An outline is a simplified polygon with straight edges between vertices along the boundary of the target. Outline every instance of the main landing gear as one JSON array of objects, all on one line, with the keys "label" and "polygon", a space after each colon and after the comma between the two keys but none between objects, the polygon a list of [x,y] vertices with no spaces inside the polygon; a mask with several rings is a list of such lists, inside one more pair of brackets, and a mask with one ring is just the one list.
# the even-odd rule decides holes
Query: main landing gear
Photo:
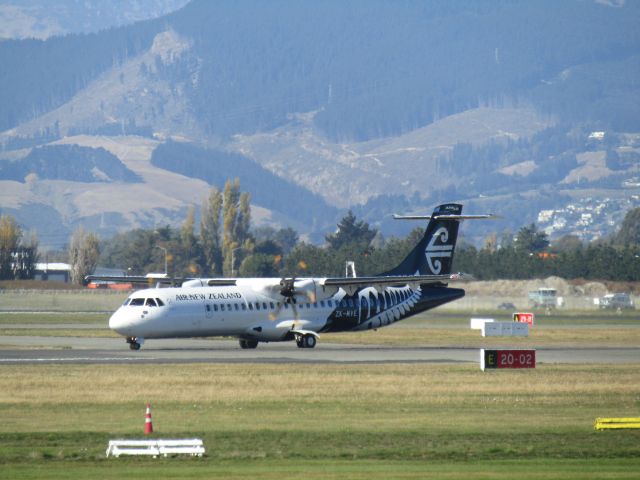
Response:
[{"label": "main landing gear", "polygon": [[135,337],[127,337],[126,341],[129,345],[130,349],[136,351],[140,350],[141,346],[144,341],[144,339]]},{"label": "main landing gear", "polygon": [[258,341],[256,340],[251,340],[239,339],[239,343],[241,348],[244,349],[255,349],[258,345]]},{"label": "main landing gear", "polygon": [[296,343],[299,349],[300,348],[313,348],[317,345],[317,340],[315,336],[313,335],[307,334],[309,335],[297,335],[296,338]]}]

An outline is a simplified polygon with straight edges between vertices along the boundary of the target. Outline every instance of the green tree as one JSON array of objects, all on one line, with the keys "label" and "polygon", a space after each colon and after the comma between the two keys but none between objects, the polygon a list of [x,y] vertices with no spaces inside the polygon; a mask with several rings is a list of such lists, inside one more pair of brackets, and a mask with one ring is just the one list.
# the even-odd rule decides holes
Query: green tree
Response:
[{"label": "green tree", "polygon": [[360,247],[366,249],[377,233],[377,229],[371,229],[368,223],[362,221],[358,221],[352,211],[350,210],[339,222],[335,233],[326,235],[325,238],[331,249],[337,250],[349,244],[356,244]]},{"label": "green tree", "polygon": [[73,234],[70,241],[69,252],[69,261],[71,265],[71,282],[78,284],[82,284],[86,275],[91,274],[94,270],[99,258],[100,252],[99,245],[99,241],[96,235],[92,233],[87,233],[81,225]]},{"label": "green tree", "polygon": [[18,247],[22,236],[22,230],[14,218],[9,215],[0,215],[0,279],[11,279],[14,275],[12,267],[14,253]]},{"label": "green tree", "polygon": [[582,240],[578,236],[574,235],[566,235],[553,242],[553,251],[558,252],[571,252],[575,250],[582,249],[583,245]]},{"label": "green tree", "polygon": [[225,275],[232,274],[235,270],[237,265],[242,261],[244,257],[252,253],[254,245],[252,238],[249,231],[251,218],[250,209],[250,197],[248,193],[240,193],[240,183],[238,177],[232,181],[226,181],[223,193],[223,231],[222,235],[223,271]]},{"label": "green tree", "polygon": [[217,275],[222,274],[222,248],[220,236],[220,219],[223,201],[222,194],[217,188],[212,187],[207,199],[203,204],[201,212],[200,239],[204,260],[203,269],[213,275]]},{"label": "green tree", "polygon": [[523,227],[518,231],[516,240],[514,243],[516,249],[523,252],[534,253],[540,252],[548,247],[549,243],[547,234],[538,230],[535,224],[531,223],[530,225]]},{"label": "green tree", "polygon": [[234,253],[240,247],[235,236],[238,207],[240,193],[239,192],[239,179],[236,178],[233,182],[226,180],[223,192],[223,273],[227,275],[231,274],[236,266],[231,264],[238,258]]},{"label": "green tree", "polygon": [[640,208],[635,208],[628,211],[626,214],[620,229],[614,239],[615,243],[619,245],[640,245]]},{"label": "green tree", "polygon": [[200,273],[201,253],[200,244],[197,242],[194,231],[195,219],[195,207],[190,206],[188,210],[187,215],[180,231],[180,241],[175,250],[178,254],[178,258],[174,266],[176,272],[181,272],[188,276],[198,275]]},{"label": "green tree", "polygon": [[257,253],[247,256],[242,262],[239,271],[240,275],[246,277],[275,277],[279,276],[279,264],[277,256],[264,253]]},{"label": "green tree", "polygon": [[38,250],[38,240],[35,231],[31,231],[29,234],[29,240],[27,244],[22,238],[21,245],[17,249],[14,255],[14,278],[19,279],[33,279],[35,274],[35,268],[39,257]]},{"label": "green tree", "polygon": [[298,243],[299,239],[298,233],[290,227],[286,227],[279,230],[275,233],[273,240],[281,246],[283,254],[289,253],[295,246]]}]

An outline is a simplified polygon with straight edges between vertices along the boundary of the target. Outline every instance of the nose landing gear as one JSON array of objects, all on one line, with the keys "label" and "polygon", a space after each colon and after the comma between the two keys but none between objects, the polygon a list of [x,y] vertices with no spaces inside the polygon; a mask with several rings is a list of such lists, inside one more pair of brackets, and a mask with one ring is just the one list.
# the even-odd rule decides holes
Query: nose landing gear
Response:
[{"label": "nose landing gear", "polygon": [[258,346],[258,342],[257,340],[253,340],[239,339],[239,343],[241,348],[244,349],[254,349]]},{"label": "nose landing gear", "polygon": [[127,336],[126,341],[129,345],[130,349],[135,351],[140,350],[141,346],[144,342],[144,338],[132,337],[128,337]]}]

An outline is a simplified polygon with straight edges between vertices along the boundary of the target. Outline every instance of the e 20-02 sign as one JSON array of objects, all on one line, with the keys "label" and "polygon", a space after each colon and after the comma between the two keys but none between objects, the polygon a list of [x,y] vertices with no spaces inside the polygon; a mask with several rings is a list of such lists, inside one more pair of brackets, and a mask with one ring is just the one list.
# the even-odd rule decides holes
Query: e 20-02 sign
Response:
[{"label": "e 20-02 sign", "polygon": [[532,349],[522,350],[503,349],[497,350],[493,350],[481,349],[480,360],[482,370],[488,369],[511,368],[535,368],[536,364],[536,351]]}]

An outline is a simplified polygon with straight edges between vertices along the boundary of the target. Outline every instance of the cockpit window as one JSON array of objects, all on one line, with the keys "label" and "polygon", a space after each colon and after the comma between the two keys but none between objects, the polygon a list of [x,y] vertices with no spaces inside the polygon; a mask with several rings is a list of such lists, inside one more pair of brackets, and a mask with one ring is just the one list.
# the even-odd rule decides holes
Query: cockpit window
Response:
[{"label": "cockpit window", "polygon": [[149,298],[147,299],[146,300],[146,304],[144,305],[149,306],[156,307],[157,305],[154,299],[153,298]]},{"label": "cockpit window", "polygon": [[123,306],[127,306],[129,304],[130,300],[129,298],[128,298],[124,301]]},{"label": "cockpit window", "polygon": [[164,306],[164,302],[159,298],[156,298],[157,305],[161,307]]},{"label": "cockpit window", "polygon": [[145,302],[145,299],[143,298],[134,298],[130,300],[129,306],[143,306]]}]

